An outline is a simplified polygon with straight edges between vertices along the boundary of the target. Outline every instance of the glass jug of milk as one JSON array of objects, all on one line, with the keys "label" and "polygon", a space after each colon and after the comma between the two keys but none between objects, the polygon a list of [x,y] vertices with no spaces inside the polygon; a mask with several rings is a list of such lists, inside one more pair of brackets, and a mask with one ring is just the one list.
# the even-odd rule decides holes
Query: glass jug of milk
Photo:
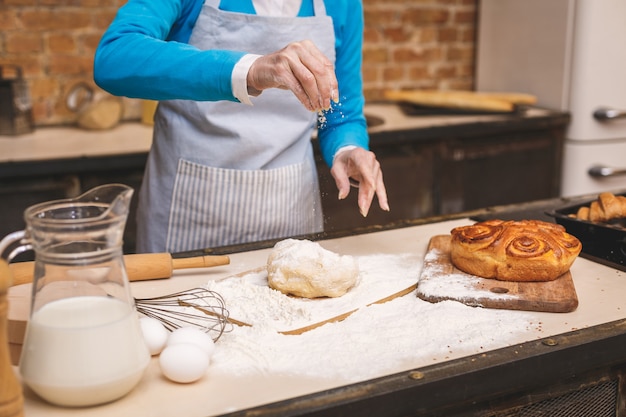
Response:
[{"label": "glass jug of milk", "polygon": [[122,183],[97,187],[76,198],[42,203],[28,208],[25,212],[26,229],[6,236],[0,243],[0,255],[8,252],[9,261],[22,251],[34,250],[35,258],[30,315],[19,365],[22,380],[39,396],[52,403],[65,406],[90,406],[115,400],[125,395],[136,386],[149,362],[150,356],[142,337],[133,298],[130,291],[122,254],[122,238],[133,190]]}]

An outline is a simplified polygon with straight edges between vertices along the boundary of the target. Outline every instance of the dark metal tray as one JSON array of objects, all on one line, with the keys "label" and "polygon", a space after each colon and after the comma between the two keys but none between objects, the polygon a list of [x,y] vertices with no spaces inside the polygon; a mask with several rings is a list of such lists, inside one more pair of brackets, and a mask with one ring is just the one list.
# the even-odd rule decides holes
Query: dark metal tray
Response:
[{"label": "dark metal tray", "polygon": [[[577,237],[582,243],[582,249],[581,256],[599,263],[607,265],[626,272],[626,219],[619,219],[612,223],[600,223],[581,220],[569,215],[575,215],[580,207],[585,206],[589,206],[591,202],[596,200],[590,200],[585,202],[545,212],[548,216],[554,217],[557,223],[562,225],[566,228],[567,232]],[[626,196],[626,193],[622,194],[615,194]]]},{"label": "dark metal tray", "polygon": [[526,106],[515,106],[512,111],[500,111],[457,108],[427,105],[421,105],[413,103],[403,102],[398,102],[398,105],[405,115],[410,116],[442,116],[444,115],[457,116],[500,115],[524,115],[529,107]]}]

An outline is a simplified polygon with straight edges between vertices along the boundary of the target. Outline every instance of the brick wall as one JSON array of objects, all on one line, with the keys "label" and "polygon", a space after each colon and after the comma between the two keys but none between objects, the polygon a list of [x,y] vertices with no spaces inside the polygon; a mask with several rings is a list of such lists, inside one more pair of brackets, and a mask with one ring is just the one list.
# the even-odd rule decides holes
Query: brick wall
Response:
[{"label": "brick wall", "polygon": [[[387,88],[416,88],[471,89],[473,84],[474,37],[476,4],[478,0],[364,0],[365,24],[364,43],[364,90],[368,100],[382,99],[382,91]],[[66,105],[67,94],[74,85],[81,82],[92,84],[93,54],[101,35],[124,0],[0,0],[0,65],[14,64],[22,67],[32,97],[35,122],[38,126],[74,123],[76,116]],[[126,100],[126,118],[140,117],[140,110],[135,101]]]},{"label": "brick wall", "polygon": [[382,98],[382,92],[387,88],[454,89],[468,90],[473,88],[475,21],[477,0],[364,0],[365,20],[363,70],[365,95],[368,100],[376,100]]},{"label": "brick wall", "polygon": [[122,4],[124,0],[0,0],[0,65],[13,64],[21,67],[28,82],[33,104],[34,119],[37,125],[63,124],[75,121],[75,115],[65,105],[66,97],[70,88],[79,82],[86,81],[92,84],[93,55],[100,37],[112,19],[118,7]]}]

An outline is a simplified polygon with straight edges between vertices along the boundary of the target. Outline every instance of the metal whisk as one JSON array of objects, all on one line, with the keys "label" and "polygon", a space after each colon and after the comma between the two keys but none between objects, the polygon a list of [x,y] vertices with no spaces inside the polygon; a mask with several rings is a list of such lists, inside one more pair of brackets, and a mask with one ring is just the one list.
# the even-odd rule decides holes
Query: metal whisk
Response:
[{"label": "metal whisk", "polygon": [[194,288],[184,291],[151,298],[134,298],[137,311],[145,316],[154,318],[160,321],[168,330],[172,331],[180,327],[191,326],[199,327],[217,341],[223,333],[232,330],[232,325],[229,319],[229,312],[226,308],[224,300],[220,294],[204,288]]}]

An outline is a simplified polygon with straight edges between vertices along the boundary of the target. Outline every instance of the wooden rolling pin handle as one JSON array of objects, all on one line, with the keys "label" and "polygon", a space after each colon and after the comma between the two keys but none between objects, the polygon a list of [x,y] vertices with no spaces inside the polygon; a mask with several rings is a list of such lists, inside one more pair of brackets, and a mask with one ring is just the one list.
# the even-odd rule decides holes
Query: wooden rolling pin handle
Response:
[{"label": "wooden rolling pin handle", "polygon": [[[165,279],[171,277],[174,269],[199,268],[226,265],[230,263],[229,257],[224,255],[218,256],[219,255],[211,256],[211,255],[186,258],[172,258],[171,254],[167,253],[151,253],[147,254],[134,254],[124,255],[124,262],[128,277],[130,281],[137,281],[157,279]],[[19,262],[10,264],[10,269],[13,276],[13,285],[18,285],[32,282],[34,271],[34,262]]]},{"label": "wooden rolling pin handle", "polygon": [[209,256],[203,256],[184,258],[172,258],[172,265],[174,270],[178,269],[197,268],[218,266],[222,265],[226,265],[230,263],[230,258],[225,255],[213,255]]},{"label": "wooden rolling pin handle", "polygon": [[23,417],[23,394],[21,385],[13,370],[9,352],[8,337],[8,308],[7,291],[11,284],[12,278],[11,272],[7,264],[4,260],[0,259],[0,416],[7,417]]},{"label": "wooden rolling pin handle", "polygon": [[133,254],[124,256],[124,263],[127,274],[130,281],[138,281],[154,279],[163,279],[171,277],[173,272],[171,262],[171,256],[167,253],[153,253],[149,254]]},{"label": "wooden rolling pin handle", "polygon": [[143,254],[125,255],[124,260],[127,273],[130,281],[136,281],[168,278],[172,276],[173,270],[178,269],[199,268],[223,265],[229,264],[230,260],[228,256],[202,256],[187,258],[172,258],[169,253],[155,253],[151,254]]},{"label": "wooden rolling pin handle", "polygon": [[16,286],[19,285],[32,282],[34,273],[34,262],[19,262],[9,264],[11,275],[12,273],[12,285]]}]

